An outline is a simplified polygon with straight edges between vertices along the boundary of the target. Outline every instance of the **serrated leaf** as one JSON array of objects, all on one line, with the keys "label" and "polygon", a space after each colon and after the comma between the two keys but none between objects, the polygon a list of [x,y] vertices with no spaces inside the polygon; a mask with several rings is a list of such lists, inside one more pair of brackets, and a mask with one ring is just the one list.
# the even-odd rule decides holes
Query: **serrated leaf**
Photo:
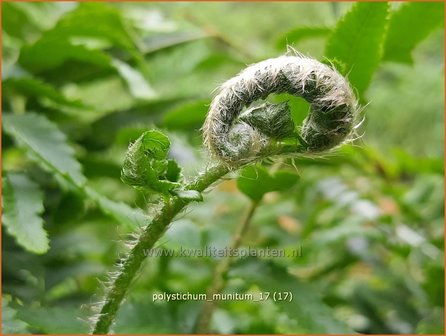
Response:
[{"label": "serrated leaf", "polygon": [[23,77],[21,78],[9,78],[2,82],[3,88],[3,93],[7,96],[13,94],[19,94],[23,95],[27,97],[46,98],[51,100],[56,103],[76,108],[82,108],[86,106],[82,102],[70,99],[66,97],[58,91],[52,86],[38,79],[33,78],[29,77]]},{"label": "serrated leaf", "polygon": [[292,292],[292,301],[285,301],[275,300],[275,304],[301,327],[308,333],[315,334],[351,334],[354,332],[339,321],[335,319],[331,310],[321,299],[317,291],[309,284],[301,281],[288,273],[286,269],[269,262],[265,262],[255,258],[247,258],[237,264],[230,270],[229,275],[232,278],[241,278],[249,282],[254,283],[260,287],[262,291],[273,293]]},{"label": "serrated leaf", "polygon": [[248,166],[242,170],[238,179],[237,180],[237,185],[240,191],[254,201],[260,201],[265,194],[272,191],[282,191],[293,187],[299,179],[299,176],[295,173],[287,171],[279,171],[271,175],[263,166]]},{"label": "serrated leaf", "polygon": [[4,298],[2,298],[2,328],[1,333],[2,335],[11,334],[31,334],[27,329],[27,324],[21,320],[17,318],[17,312],[11,307],[9,305],[8,301]]},{"label": "serrated leaf", "polygon": [[383,60],[405,63],[413,63],[411,54],[412,50],[426,37],[435,29],[444,25],[444,3],[430,3],[412,2],[402,4],[400,8],[395,12],[391,16],[387,35],[384,46]]},{"label": "serrated leaf", "polygon": [[6,132],[10,134],[19,144],[27,150],[31,158],[45,169],[53,173],[59,178],[59,182],[67,183],[71,187],[90,198],[104,213],[114,218],[119,222],[131,228],[139,227],[145,220],[144,216],[140,210],[134,209],[123,203],[113,201],[85,186],[86,180],[81,171],[81,166],[75,158],[73,149],[67,144],[66,137],[63,133],[58,130],[57,126],[41,115],[30,113],[20,115],[15,115],[7,114],[3,116],[3,123]]},{"label": "serrated leaf", "polygon": [[49,245],[47,234],[43,227],[43,221],[40,215],[44,212],[43,201],[43,194],[36,184],[23,174],[13,173],[8,173],[3,179],[3,209],[2,220],[9,233],[16,238],[18,244],[27,250],[34,253],[41,254],[48,251]]},{"label": "serrated leaf", "polygon": [[127,64],[115,58],[111,63],[125,81],[127,85],[132,96],[138,99],[148,100],[153,98],[157,96],[153,88],[149,84],[139,71],[138,71]]},{"label": "serrated leaf", "polygon": [[358,92],[362,96],[369,85],[382,56],[382,48],[384,40],[387,23],[387,16],[389,5],[385,2],[379,3],[373,2],[358,2],[352,8],[337,24],[327,43],[326,52],[326,56],[330,58],[335,59],[346,64],[346,71],[343,75],[347,75],[351,84]]},{"label": "serrated leaf", "polygon": [[299,42],[306,39],[325,37],[328,36],[332,29],[333,28],[326,27],[320,26],[322,27],[314,26],[316,27],[307,26],[302,27],[298,27],[286,33],[277,40],[276,45],[277,49],[283,50],[289,45],[297,44]]},{"label": "serrated leaf", "polygon": [[19,145],[25,148],[31,156],[34,159],[51,171],[57,172],[58,174],[72,182],[76,186],[80,187],[84,184],[86,180],[81,171],[81,167],[74,156],[74,151],[67,143],[66,135],[60,131],[55,124],[48,120],[45,116],[32,113],[18,115],[9,114],[3,115],[3,122],[6,132],[12,136],[17,141]]}]

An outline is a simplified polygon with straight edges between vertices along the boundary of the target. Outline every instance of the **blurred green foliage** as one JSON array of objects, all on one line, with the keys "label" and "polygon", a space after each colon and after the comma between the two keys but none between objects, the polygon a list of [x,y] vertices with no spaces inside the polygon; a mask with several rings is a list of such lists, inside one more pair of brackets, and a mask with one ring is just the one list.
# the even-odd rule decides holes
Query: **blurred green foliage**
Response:
[{"label": "blurred green foliage", "polygon": [[[243,247],[291,249],[302,248],[302,254],[293,258],[251,258],[237,262],[228,277],[225,292],[293,291],[294,302],[221,301],[212,319],[211,330],[218,333],[328,333],[333,332],[388,333],[444,333],[444,181],[443,177],[444,109],[444,11],[441,3],[144,3],[44,3],[2,2],[3,217],[2,221],[3,333],[87,333],[91,304],[101,299],[100,282],[125,250],[120,242],[148,221],[158,196],[149,189],[135,190],[120,181],[120,172],[128,145],[150,128],[159,128],[170,138],[169,158],[177,160],[187,180],[208,163],[199,132],[215,87],[241,70],[247,64],[285,53],[287,43],[304,54],[335,64],[351,81],[364,104],[365,123],[358,130],[358,140],[324,156],[283,160],[278,171],[269,172],[270,162],[243,170],[237,180],[226,180],[174,222],[157,246],[162,249],[225,247],[250,200],[261,201]],[[114,329],[116,333],[191,333],[203,303],[190,301],[151,302],[153,292],[207,292],[218,258],[151,256],[120,311]],[[299,124],[308,112],[308,104],[300,99],[281,94],[271,101],[289,100],[294,121]]]}]

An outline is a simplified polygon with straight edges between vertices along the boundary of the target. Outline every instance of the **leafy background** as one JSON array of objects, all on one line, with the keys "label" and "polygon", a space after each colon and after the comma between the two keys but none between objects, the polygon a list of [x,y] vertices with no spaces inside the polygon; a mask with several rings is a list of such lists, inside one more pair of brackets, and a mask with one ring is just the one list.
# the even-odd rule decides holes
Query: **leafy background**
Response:
[{"label": "leafy background", "polygon": [[[255,169],[271,183],[261,191],[245,175],[222,183],[176,220],[158,245],[164,249],[228,246],[232,232],[252,199],[267,191],[242,244],[246,247],[303,248],[300,258],[257,258],[241,260],[230,271],[225,292],[291,291],[296,294],[294,302],[220,302],[212,320],[211,331],[218,333],[310,333],[355,331],[362,333],[443,333],[444,299],[444,194],[443,190],[444,16],[442,3],[22,3],[2,2],[2,10],[3,210],[2,245],[3,333],[83,333],[89,331],[87,320],[93,303],[101,300],[101,282],[124,250],[121,242],[143,225],[157,196],[132,189],[120,182],[120,170],[128,145],[147,129],[156,128],[168,134],[172,144],[170,156],[179,163],[186,178],[195,174],[207,161],[199,131],[215,87],[251,63],[285,53],[287,43],[306,55],[334,63],[350,80],[366,109],[357,141],[323,157],[303,158],[281,162],[285,172],[301,177],[285,192],[261,166]],[[120,311],[114,329],[115,333],[190,333],[203,303],[199,301],[152,302],[152,292],[205,292],[219,258],[174,258],[150,257]],[[289,99],[295,121],[301,123],[309,108],[300,98],[272,97],[276,100]]]}]

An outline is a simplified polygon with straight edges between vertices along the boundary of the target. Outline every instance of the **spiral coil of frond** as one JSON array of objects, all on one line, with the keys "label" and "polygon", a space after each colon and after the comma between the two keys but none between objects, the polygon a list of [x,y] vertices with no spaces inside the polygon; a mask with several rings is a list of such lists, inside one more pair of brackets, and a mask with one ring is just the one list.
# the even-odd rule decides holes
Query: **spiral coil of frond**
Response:
[{"label": "spiral coil of frond", "polygon": [[[211,104],[208,115],[203,127],[204,141],[211,153],[222,161],[230,165],[245,163],[268,155],[268,149],[272,142],[282,138],[292,136],[293,132],[300,132],[299,138],[303,139],[307,152],[316,153],[333,148],[348,139],[354,127],[358,112],[358,104],[354,94],[347,80],[333,68],[313,59],[298,55],[296,56],[284,56],[270,59],[251,65],[221,86]],[[311,104],[311,111],[298,131],[294,129],[288,105],[267,103],[257,107],[249,108],[256,100],[265,99],[271,94],[280,94],[286,93],[303,98]]]}]

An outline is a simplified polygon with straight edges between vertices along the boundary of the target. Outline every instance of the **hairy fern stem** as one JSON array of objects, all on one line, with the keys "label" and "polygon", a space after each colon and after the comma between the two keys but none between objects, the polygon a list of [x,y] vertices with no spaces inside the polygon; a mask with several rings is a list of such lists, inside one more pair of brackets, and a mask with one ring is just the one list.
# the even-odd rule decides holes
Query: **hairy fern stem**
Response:
[{"label": "hairy fern stem", "polygon": [[[351,137],[358,114],[358,106],[357,101],[346,79],[334,69],[317,61],[298,54],[293,56],[283,56],[263,61],[250,66],[222,85],[212,103],[203,128],[204,142],[217,163],[206,169],[190,183],[184,186],[185,190],[201,192],[231,171],[253,162],[276,156],[292,156],[303,154],[320,153],[340,145]],[[93,334],[107,334],[115,318],[120,305],[131,283],[145,258],[145,250],[152,248],[178,213],[193,200],[165,193],[160,207],[156,215],[142,232],[115,274],[111,279],[105,298],[93,320]],[[166,180],[158,181],[159,176],[168,176],[168,161],[163,161],[161,166],[155,159],[164,159],[169,145],[168,139],[158,132],[149,132],[129,148],[127,164],[124,168],[124,176],[131,185],[139,186],[149,182],[152,189],[161,192],[175,184]],[[295,127],[288,103],[273,104],[266,102],[260,105],[250,106],[258,100],[266,99],[269,94],[287,93],[304,98],[311,104],[311,111],[301,127]],[[140,149],[147,145],[148,151]]]},{"label": "hairy fern stem", "polygon": [[[125,296],[127,291],[146,257],[146,251],[154,247],[154,245],[164,233],[177,214],[178,214],[192,201],[178,197],[171,197],[167,199],[164,199],[161,207],[140,235],[129,252],[126,258],[121,262],[119,267],[110,280],[110,285],[107,290],[104,301],[100,303],[99,311],[92,319],[93,328],[91,334],[107,334],[116,317],[119,307]],[[217,182],[229,172],[243,166],[243,163],[237,167],[232,166],[222,163],[217,163],[205,169],[203,172],[199,173],[195,179],[184,188],[187,190],[195,190],[201,192],[207,189],[208,187]],[[269,150],[270,156],[275,156],[288,155],[290,151],[295,152],[296,148],[292,146],[280,144],[274,146],[270,146]]]},{"label": "hairy fern stem", "polygon": [[[101,308],[95,319],[92,334],[107,334],[115,318],[120,305],[131,283],[146,257],[145,250],[152,248],[157,241],[164,233],[174,218],[190,201],[182,199],[178,197],[172,197],[165,201],[163,205],[153,219],[147,226],[141,234],[117,273],[111,280],[111,284]],[[202,173],[198,175],[196,179],[185,188],[191,190],[203,191],[230,171],[229,167],[222,164],[218,164],[208,168]]]}]

